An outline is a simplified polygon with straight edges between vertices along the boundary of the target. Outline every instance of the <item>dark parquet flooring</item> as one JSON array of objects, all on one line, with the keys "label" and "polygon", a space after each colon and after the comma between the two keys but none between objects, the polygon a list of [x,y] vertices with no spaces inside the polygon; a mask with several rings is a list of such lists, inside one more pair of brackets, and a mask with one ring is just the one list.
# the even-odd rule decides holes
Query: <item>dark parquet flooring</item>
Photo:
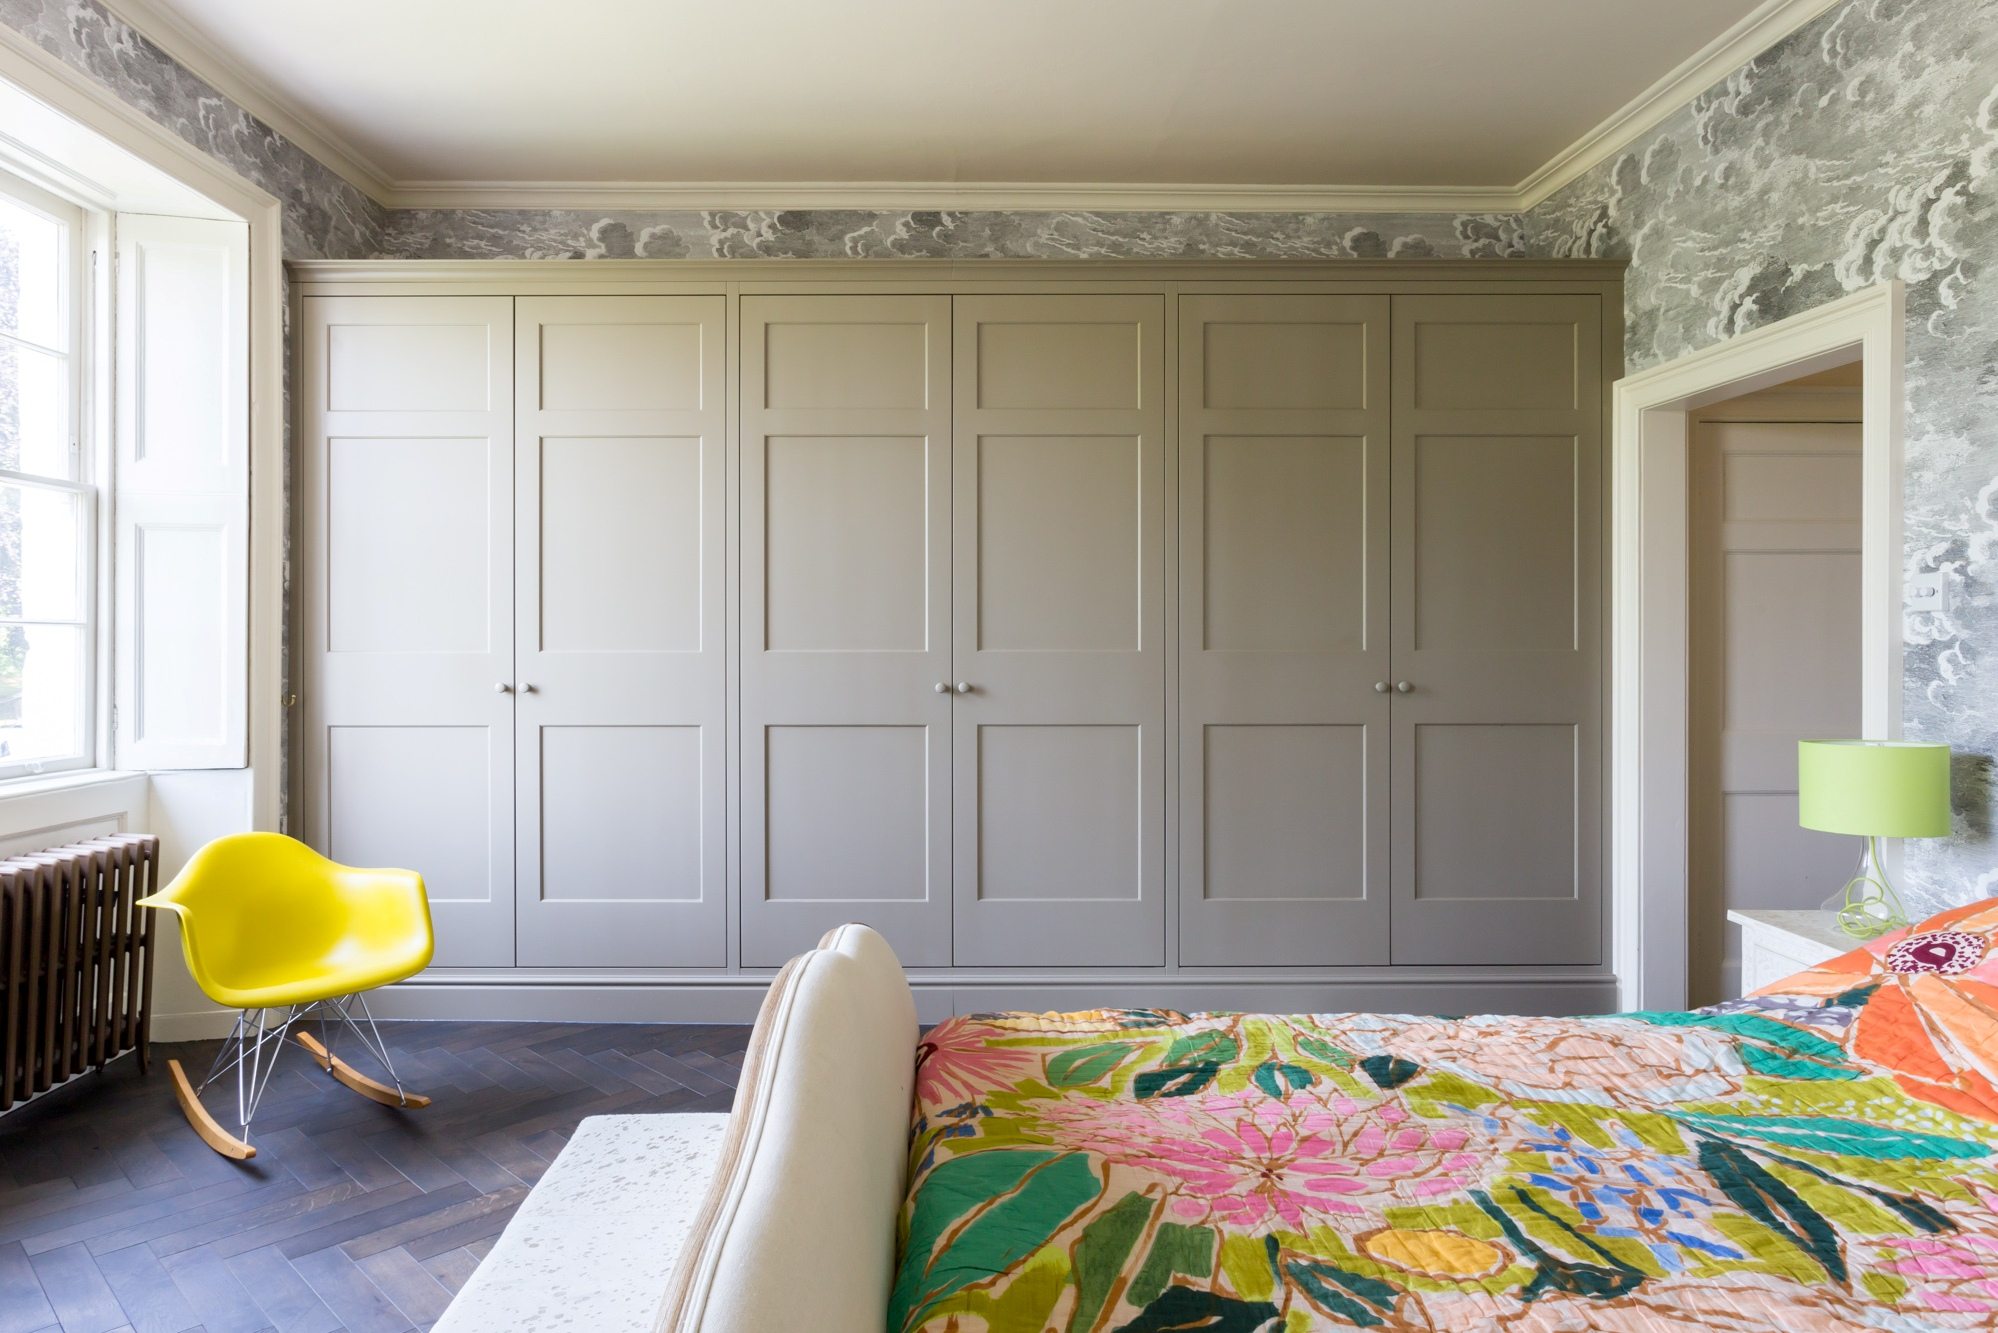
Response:
[{"label": "dark parquet flooring", "polygon": [[[0,1118],[0,1333],[183,1333],[394,1331],[427,1328],[442,1312],[581,1119],[593,1114],[728,1110],[748,1038],[747,1027],[459,1023],[382,1024],[404,1085],[433,1097],[427,1110],[405,1111],[378,1106],[332,1082],[297,1049],[287,1051],[252,1125],[257,1158],[234,1164],[203,1146],[178,1112],[163,1064],[175,1055],[199,1078],[217,1044],[156,1045],[151,1075],[141,1077],[132,1056]],[[233,1129],[234,1088],[217,1082],[208,1104]]]}]

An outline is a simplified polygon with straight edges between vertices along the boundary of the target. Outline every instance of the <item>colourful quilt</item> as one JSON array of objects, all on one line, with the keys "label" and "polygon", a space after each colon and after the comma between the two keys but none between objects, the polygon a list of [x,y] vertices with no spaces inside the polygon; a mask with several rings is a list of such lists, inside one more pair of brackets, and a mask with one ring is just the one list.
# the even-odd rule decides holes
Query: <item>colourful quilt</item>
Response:
[{"label": "colourful quilt", "polygon": [[1906,1330],[1998,1327],[1998,903],[1983,903],[1922,923],[1748,999],[1704,1010],[1570,1019],[1185,1014],[1148,1010],[979,1015],[944,1022],[923,1041],[891,1330],[1200,1330],[1249,1333],[1349,1327],[1436,1330]]}]

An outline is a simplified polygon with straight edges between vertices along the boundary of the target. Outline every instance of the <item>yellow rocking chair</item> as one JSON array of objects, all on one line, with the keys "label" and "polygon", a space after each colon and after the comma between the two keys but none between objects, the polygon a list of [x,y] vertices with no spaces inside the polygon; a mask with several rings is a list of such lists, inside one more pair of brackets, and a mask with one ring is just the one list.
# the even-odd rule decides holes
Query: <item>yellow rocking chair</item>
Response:
[{"label": "yellow rocking chair", "polygon": [[[412,870],[351,868],[331,861],[294,839],[269,832],[226,836],[203,847],[168,886],[137,904],[177,915],[187,964],[196,983],[214,1002],[239,1011],[235,1027],[200,1085],[192,1085],[177,1059],[167,1064],[181,1108],[198,1135],[222,1155],[240,1160],[255,1156],[248,1129],[286,1036],[305,1019],[317,1015],[318,1039],[301,1028],[295,1035],[323,1070],[348,1088],[387,1106],[424,1107],[430,1099],[403,1090],[361,993],[408,977],[429,964],[434,947],[423,878]],[[202,1105],[201,1094],[222,1074],[235,1070],[241,1137],[229,1134]],[[391,1086],[361,1074],[332,1051],[342,1030],[350,1032],[387,1073]]]}]

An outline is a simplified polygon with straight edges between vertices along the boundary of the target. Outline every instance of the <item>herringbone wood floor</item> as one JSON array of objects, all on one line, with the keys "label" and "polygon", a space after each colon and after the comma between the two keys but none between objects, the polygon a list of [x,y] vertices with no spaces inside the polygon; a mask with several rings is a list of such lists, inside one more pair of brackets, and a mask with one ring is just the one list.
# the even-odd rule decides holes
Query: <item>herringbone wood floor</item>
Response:
[{"label": "herringbone wood floor", "polygon": [[[204,1147],[178,1113],[163,1066],[177,1055],[197,1078],[214,1055],[215,1043],[154,1047],[152,1075],[141,1077],[131,1056],[0,1120],[0,1333],[74,1333],[284,1330],[289,1333],[426,1328],[438,1317],[580,1120],[591,1114],[727,1110],[750,1030],[740,1027],[439,1023],[382,1024],[404,1085],[433,1096],[425,1111],[401,1111],[376,1105],[334,1083],[297,1050],[288,1051],[254,1120],[255,1160],[231,1163]],[[211,1089],[210,1105],[228,1126],[234,1115],[234,1085]]]}]

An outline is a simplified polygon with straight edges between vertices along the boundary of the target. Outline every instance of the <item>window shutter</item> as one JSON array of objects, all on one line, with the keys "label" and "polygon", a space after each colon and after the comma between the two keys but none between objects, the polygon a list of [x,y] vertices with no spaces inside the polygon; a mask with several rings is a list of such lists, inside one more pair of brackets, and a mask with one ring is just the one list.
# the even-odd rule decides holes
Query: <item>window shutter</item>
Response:
[{"label": "window shutter", "polygon": [[248,651],[248,519],[247,226],[241,222],[125,214],[117,216],[115,455],[111,482],[114,529],[114,765],[150,770],[241,767],[247,763]]}]

